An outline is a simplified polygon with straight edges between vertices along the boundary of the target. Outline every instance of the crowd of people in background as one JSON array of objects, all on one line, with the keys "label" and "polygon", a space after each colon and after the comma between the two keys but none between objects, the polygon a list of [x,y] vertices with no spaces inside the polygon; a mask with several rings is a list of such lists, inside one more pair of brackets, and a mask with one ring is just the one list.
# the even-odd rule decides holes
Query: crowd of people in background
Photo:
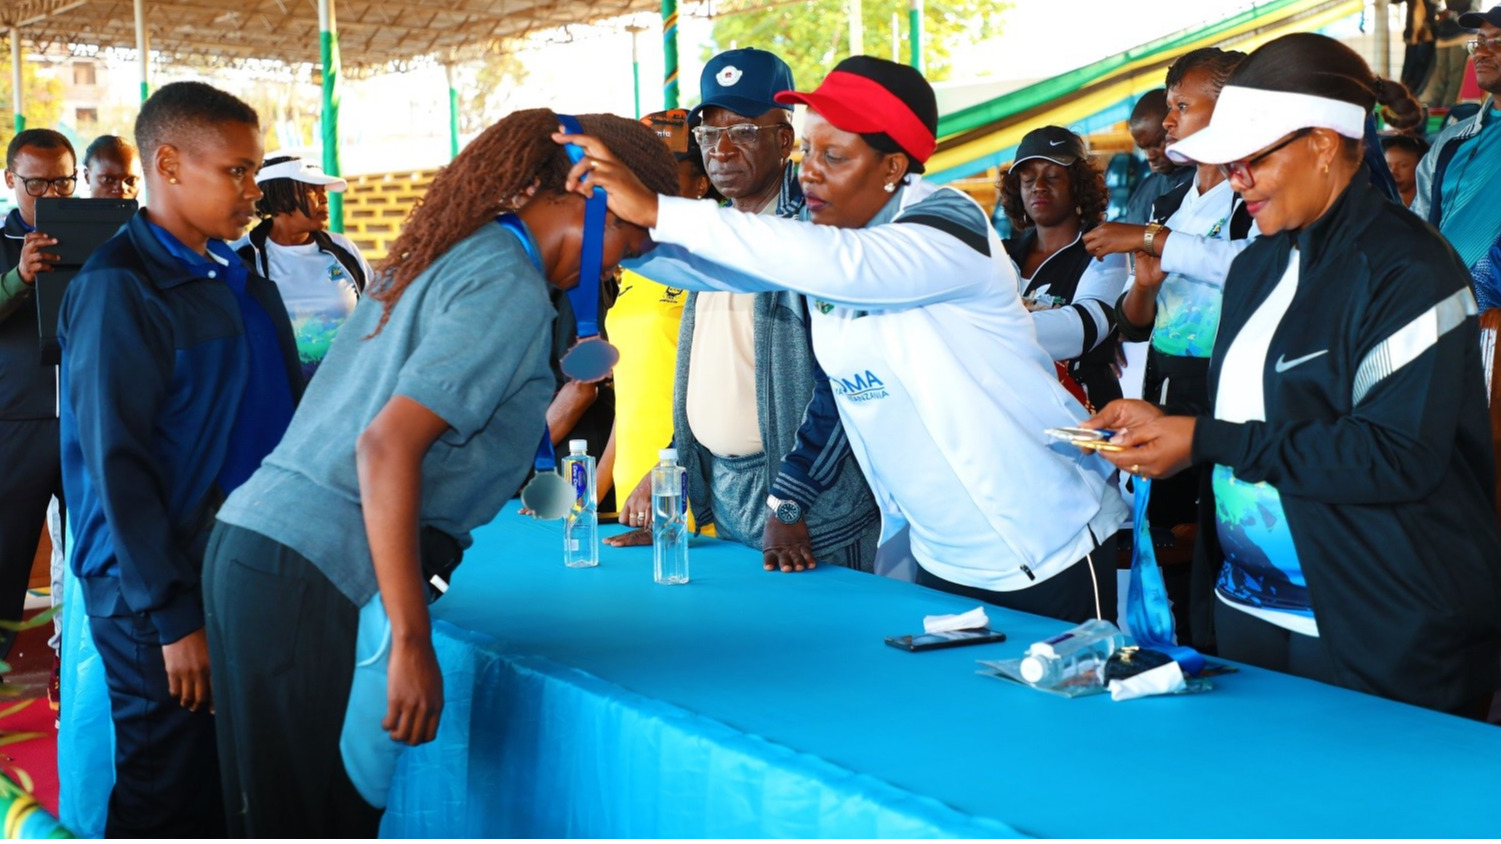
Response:
[{"label": "crowd of people in background", "polygon": [[[1126,124],[1148,170],[1113,220],[1104,174],[1084,138],[1061,125],[1032,128],[996,187],[1012,236],[1003,239],[974,198],[922,177],[938,143],[937,97],[920,71],[866,55],[846,59],[815,86],[799,88],[783,58],[756,47],[720,52],[704,66],[699,106],[630,119],[581,114],[572,133],[546,108],[514,113],[483,132],[438,176],[385,258],[372,266],[350,239],[329,231],[328,195],[348,186],[304,159],[264,155],[258,114],[234,96],[198,81],[164,85],[142,106],[133,139],[98,137],[79,161],[68,139],[49,128],[19,132],[6,150],[6,180],[17,204],[5,221],[0,299],[0,618],[18,620],[39,529],[51,521],[55,596],[74,577],[107,678],[116,756],[109,836],[375,836],[395,750],[433,739],[442,715],[442,682],[430,635],[428,573],[450,568],[524,483],[538,448],[583,438],[600,461],[599,505],[626,527],[609,545],[651,543],[650,469],[660,448],[677,448],[695,530],[760,550],[766,570],[791,574],[826,565],[904,577],[929,587],[1065,621],[1117,617],[1117,559],[1135,542],[1122,489],[1150,492],[1150,532],[1193,544],[1193,572],[1175,592],[1180,636],[1207,653],[1468,717],[1483,717],[1501,669],[1501,531],[1477,310],[1501,302],[1501,107],[1501,10],[1409,0],[1407,85],[1377,77],[1349,47],[1317,34],[1283,36],[1250,53],[1206,47],[1178,57]],[[44,366],[29,303],[40,275],[54,270],[56,239],[36,229],[36,200],[74,195],[80,175],[89,195],[144,205],[71,280],[59,316],[60,367]],[[622,355],[610,379],[580,381],[559,364],[584,329],[566,292],[581,283],[581,242],[602,242],[604,330]],[[1468,53],[1486,101],[1430,138],[1428,106],[1453,106]],[[355,692],[356,657],[370,632],[389,644],[378,701]],[[1047,438],[1047,428],[1104,428],[1117,450],[1083,450]],[[591,231],[585,205],[603,187],[610,214]]]}]

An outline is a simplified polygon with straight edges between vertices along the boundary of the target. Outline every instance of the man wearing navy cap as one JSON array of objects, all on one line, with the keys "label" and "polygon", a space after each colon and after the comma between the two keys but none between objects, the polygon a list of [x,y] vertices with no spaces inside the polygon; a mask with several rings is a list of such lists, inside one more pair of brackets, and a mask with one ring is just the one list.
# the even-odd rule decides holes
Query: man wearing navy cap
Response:
[{"label": "man wearing navy cap", "polygon": [[[822,562],[871,571],[880,527],[879,512],[852,454],[830,394],[815,403],[814,394],[832,389],[813,358],[804,299],[793,293],[736,294],[716,292],[689,295],[682,316],[673,411],[674,441],[687,474],[689,503],[699,526],[713,524],[719,537],[762,548],[767,570],[802,571]],[[703,151],[705,170],[715,189],[738,211],[795,218],[805,205],[791,156],[793,149],[792,106],[776,103],[776,94],[795,89],[790,67],[772,52],[747,47],[718,54],[708,61],[701,76],[702,103],[689,113],[689,124]],[[650,522],[649,476],[621,507],[621,522],[640,529]],[[651,536],[639,530],[611,544],[646,544]]]}]

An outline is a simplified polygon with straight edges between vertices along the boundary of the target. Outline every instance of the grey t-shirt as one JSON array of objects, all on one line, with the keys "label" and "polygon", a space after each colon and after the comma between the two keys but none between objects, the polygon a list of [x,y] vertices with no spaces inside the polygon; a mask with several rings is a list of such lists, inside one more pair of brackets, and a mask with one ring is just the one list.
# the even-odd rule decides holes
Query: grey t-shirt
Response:
[{"label": "grey t-shirt", "polygon": [[350,600],[361,606],[378,591],[360,504],[355,449],[357,438],[393,396],[406,396],[434,412],[451,426],[423,457],[420,521],[470,544],[470,531],[491,521],[525,478],[541,439],[554,381],[549,362],[553,308],[547,296],[547,285],[512,232],[490,223],[443,254],[406,289],[380,334],[367,339],[381,319],[382,302],[365,296],[347,320],[306,393],[282,441],[253,476],[230,496],[218,513],[219,520],[261,533],[308,557]]}]

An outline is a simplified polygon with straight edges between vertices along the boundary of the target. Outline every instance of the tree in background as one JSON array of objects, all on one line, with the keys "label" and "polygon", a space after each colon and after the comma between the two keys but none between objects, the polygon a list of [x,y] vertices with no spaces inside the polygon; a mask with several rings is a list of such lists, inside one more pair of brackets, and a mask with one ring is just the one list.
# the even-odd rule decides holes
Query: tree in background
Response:
[{"label": "tree in background", "polygon": [[[62,115],[62,83],[54,78],[39,76],[36,63],[23,61],[22,70],[23,96],[23,111],[28,128],[56,128]],[[11,89],[12,70],[8,38],[0,56],[0,110],[0,146],[6,145],[15,134],[13,122],[13,93]]]},{"label": "tree in background", "polygon": [[[768,4],[751,0],[717,4],[712,34],[715,47],[705,51],[705,60],[718,51],[741,47],[757,47],[777,53],[791,66],[798,86],[813,87],[839,62],[850,55],[850,0],[795,0]],[[981,0],[926,0],[923,19],[923,71],[931,82],[945,79],[950,69],[950,45],[975,41],[998,34],[1003,13],[1012,3]],[[863,0],[860,18],[863,23],[864,54],[908,61],[908,0]],[[893,14],[897,16],[900,56],[891,56]]]},{"label": "tree in background", "polygon": [[499,42],[488,47],[482,60],[470,66],[468,73],[461,74],[459,84],[461,133],[467,134],[480,132],[516,108],[511,100],[514,90],[526,81],[527,71],[523,60],[525,44],[519,40]]}]

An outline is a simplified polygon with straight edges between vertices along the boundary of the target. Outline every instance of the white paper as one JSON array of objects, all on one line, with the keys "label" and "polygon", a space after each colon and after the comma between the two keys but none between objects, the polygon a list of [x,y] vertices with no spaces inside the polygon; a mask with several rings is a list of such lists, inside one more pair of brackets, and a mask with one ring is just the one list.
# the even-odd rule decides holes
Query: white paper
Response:
[{"label": "white paper", "polygon": [[983,607],[978,606],[974,609],[961,614],[945,615],[935,615],[925,616],[923,621],[925,633],[936,633],[952,631],[984,628],[988,626],[989,620]]},{"label": "white paper", "polygon": [[1171,662],[1156,668],[1146,671],[1124,680],[1113,680],[1108,684],[1112,700],[1119,701],[1148,696],[1177,693],[1188,687],[1182,670],[1178,663]]}]

